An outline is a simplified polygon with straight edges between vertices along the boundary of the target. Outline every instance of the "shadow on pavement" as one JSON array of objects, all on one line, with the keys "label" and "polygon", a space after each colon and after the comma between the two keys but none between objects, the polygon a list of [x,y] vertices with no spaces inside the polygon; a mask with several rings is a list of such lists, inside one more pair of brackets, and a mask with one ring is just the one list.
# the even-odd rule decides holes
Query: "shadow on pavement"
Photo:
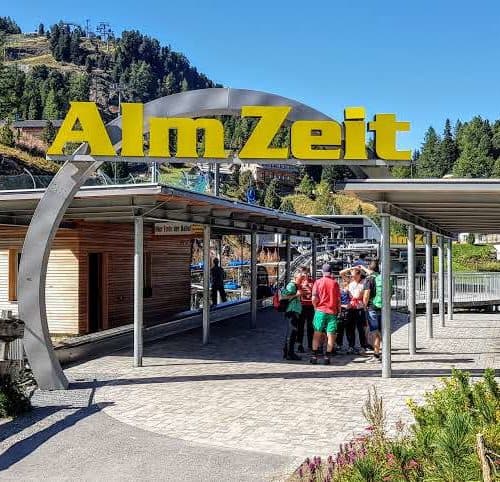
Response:
[{"label": "shadow on pavement", "polygon": [[[302,371],[280,372],[240,373],[196,375],[174,376],[168,377],[164,376],[137,378],[120,378],[109,381],[85,382],[76,382],[75,385],[79,388],[87,388],[89,383],[95,383],[97,387],[110,386],[154,384],[192,382],[239,380],[286,379],[289,380],[300,379],[359,378],[380,378],[380,370],[375,369],[371,370],[343,370],[335,371],[330,369],[323,371]],[[415,370],[409,369],[396,369],[392,371],[392,378],[410,378],[433,377],[447,376],[451,374],[451,369],[437,369],[419,369]],[[473,375],[480,375],[485,371],[481,369],[472,369],[467,371]]]},{"label": "shadow on pavement", "polygon": [[[51,438],[70,427],[74,425],[79,421],[100,411],[107,405],[112,405],[112,403],[108,403],[99,405],[95,404],[86,407],[79,408],[74,412],[57,421],[51,425],[17,442],[11,446],[0,455],[0,471],[7,469],[26,457]],[[23,429],[23,423],[22,418],[26,418],[25,428],[61,410],[68,410],[74,408],[71,406],[53,406],[37,410],[41,413],[35,413],[34,418],[27,415],[20,419],[16,419],[1,426],[3,440],[7,438]],[[95,382],[91,382],[93,386]]]}]

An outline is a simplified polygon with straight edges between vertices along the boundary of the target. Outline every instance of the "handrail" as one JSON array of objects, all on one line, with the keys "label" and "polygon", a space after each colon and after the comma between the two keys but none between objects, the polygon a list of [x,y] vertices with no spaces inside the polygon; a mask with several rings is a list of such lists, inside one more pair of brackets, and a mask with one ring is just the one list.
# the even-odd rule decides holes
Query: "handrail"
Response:
[{"label": "handrail", "polygon": [[[454,302],[475,305],[482,303],[497,302],[500,300],[500,272],[455,272],[453,275],[453,296]],[[392,302],[398,307],[407,305],[407,274],[393,274],[391,276],[393,291]],[[427,293],[425,287],[425,274],[417,273],[415,278],[416,303],[421,304],[425,303],[427,299]],[[432,283],[432,294],[433,302],[437,302],[439,298],[438,285],[438,275],[434,272]],[[444,296],[448,298],[448,285],[446,282]]]}]

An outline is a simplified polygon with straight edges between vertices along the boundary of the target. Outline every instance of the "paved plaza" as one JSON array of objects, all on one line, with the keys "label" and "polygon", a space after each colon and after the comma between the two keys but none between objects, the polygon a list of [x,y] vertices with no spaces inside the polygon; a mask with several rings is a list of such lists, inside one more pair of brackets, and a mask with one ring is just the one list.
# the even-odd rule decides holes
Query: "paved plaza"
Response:
[{"label": "paved plaza", "polygon": [[367,363],[365,357],[337,356],[331,366],[311,366],[306,362],[284,362],[280,357],[285,328],[281,315],[267,310],[259,314],[258,329],[249,330],[247,316],[213,325],[210,345],[202,346],[200,331],[177,335],[145,347],[144,368],[132,369],[131,351],[125,350],[69,368],[65,372],[73,380],[70,392],[36,393],[34,401],[37,407],[31,415],[0,425],[0,467],[2,480],[57,480],[182,480],[190,481],[261,480],[280,480],[307,455],[327,455],[366,426],[361,411],[369,387],[376,386],[385,401],[390,426],[399,420],[411,421],[405,402],[410,397],[418,399],[454,367],[465,369],[477,375],[486,367],[500,367],[500,313],[460,313],[442,329],[435,318],[435,340],[425,340],[424,317],[417,318],[419,354],[413,358],[408,355],[406,315],[395,313],[393,341],[393,379],[380,379],[380,365]]}]

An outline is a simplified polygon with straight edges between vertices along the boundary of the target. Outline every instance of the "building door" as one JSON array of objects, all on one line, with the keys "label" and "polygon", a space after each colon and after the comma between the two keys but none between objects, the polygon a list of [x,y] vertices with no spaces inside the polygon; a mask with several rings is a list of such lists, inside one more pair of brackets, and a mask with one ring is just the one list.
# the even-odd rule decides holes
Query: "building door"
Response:
[{"label": "building door", "polygon": [[104,298],[103,294],[104,290],[104,266],[102,253],[88,253],[88,260],[88,328],[89,332],[95,332],[104,329]]}]

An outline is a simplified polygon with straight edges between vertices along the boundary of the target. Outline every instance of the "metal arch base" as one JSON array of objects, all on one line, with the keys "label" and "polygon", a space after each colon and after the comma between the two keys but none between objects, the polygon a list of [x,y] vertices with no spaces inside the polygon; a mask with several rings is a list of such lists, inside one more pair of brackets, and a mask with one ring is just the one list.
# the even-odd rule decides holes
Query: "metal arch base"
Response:
[{"label": "metal arch base", "polygon": [[67,162],[53,179],[39,203],[33,216],[25,238],[19,271],[18,281],[19,299],[19,317],[26,323],[23,343],[32,371],[40,389],[45,390],[64,389],[68,388],[68,381],[62,369],[53,349],[47,322],[45,290],[48,260],[53,240],[63,216],[73,197],[89,176],[93,172],[98,168],[101,162]]},{"label": "metal arch base", "polygon": [[[50,337],[47,320],[45,292],[48,260],[55,235],[67,208],[79,189],[90,175],[98,169],[102,161],[90,160],[67,161],[51,182],[39,203],[32,218],[24,243],[18,277],[19,299],[19,316],[26,323],[24,345],[28,359],[39,388],[45,390],[66,389],[69,384],[56,357]],[[199,117],[209,115],[234,115],[240,113],[242,105],[288,105],[293,108],[287,119],[293,121],[302,119],[317,120],[330,120],[329,116],[296,101],[272,94],[257,91],[225,88],[215,88],[180,93],[154,100],[144,105],[143,133],[148,131],[150,118],[174,116],[185,117]],[[115,148],[121,147],[121,116],[107,125],[107,131]],[[81,146],[74,154],[85,154],[85,146]]]}]

